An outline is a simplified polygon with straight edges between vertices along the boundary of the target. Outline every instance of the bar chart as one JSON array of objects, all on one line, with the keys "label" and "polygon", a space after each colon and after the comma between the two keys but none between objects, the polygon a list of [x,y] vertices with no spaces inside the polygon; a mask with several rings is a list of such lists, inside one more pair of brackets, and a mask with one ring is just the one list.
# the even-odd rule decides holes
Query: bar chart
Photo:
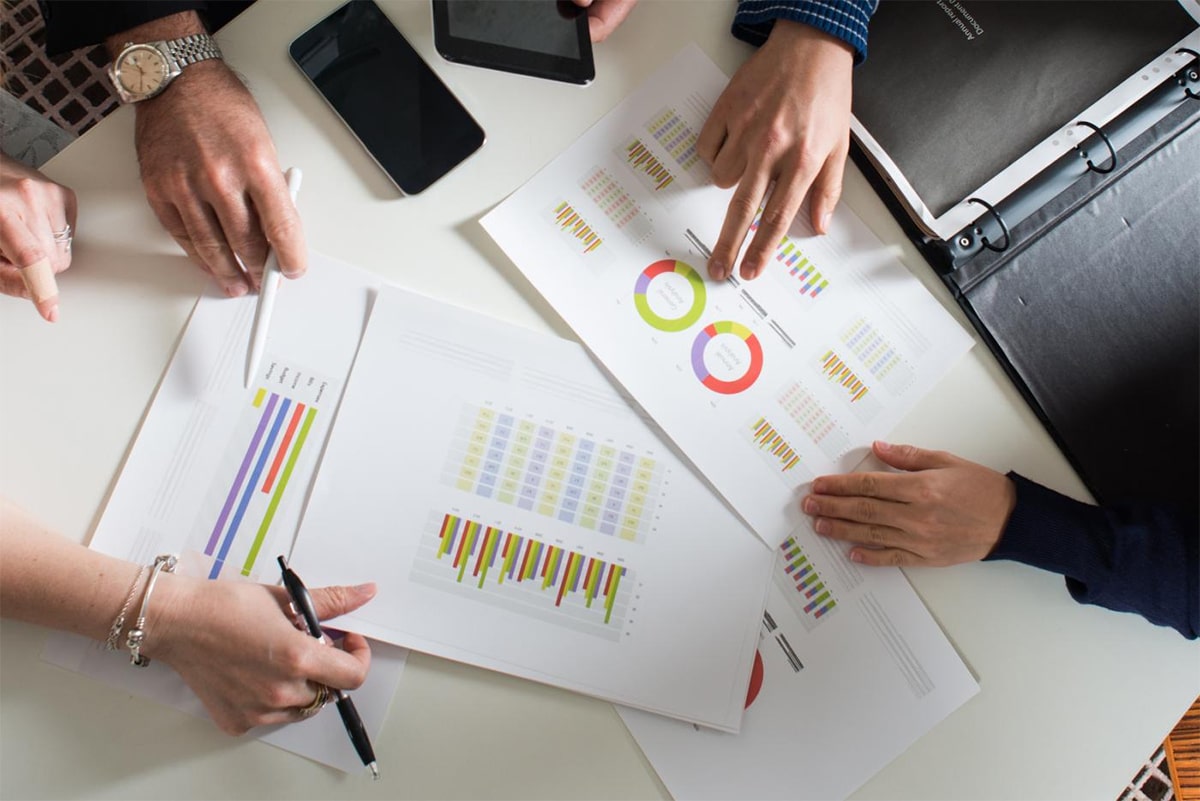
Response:
[{"label": "bar chart", "polygon": [[663,485],[663,468],[657,459],[596,436],[485,406],[464,404],[443,472],[443,485],[623,540],[643,543],[650,533]]},{"label": "bar chart", "polygon": [[548,211],[548,218],[564,234],[573,240],[581,255],[586,255],[594,253],[600,249],[603,243],[603,239],[576,210],[571,204],[564,200],[553,205]]},{"label": "bar chart", "polygon": [[646,128],[650,135],[675,161],[686,172],[701,162],[696,148],[697,134],[675,108],[668,107],[653,116],[646,124]]},{"label": "bar chart", "polygon": [[670,171],[654,154],[640,138],[633,137],[621,148],[620,153],[624,158],[627,165],[647,188],[655,192],[659,192],[666,189],[673,184],[675,180],[674,176]]},{"label": "bar chart", "polygon": [[291,479],[301,458],[309,454],[305,447],[312,441],[320,404],[331,396],[328,380],[270,359],[264,375],[250,393],[214,478],[192,539],[208,561],[208,578],[217,579],[231,566],[243,577],[254,577],[257,559],[273,535],[272,527],[284,503],[294,496],[303,498],[303,489],[294,490]]},{"label": "bar chart", "polygon": [[780,472],[786,473],[796,467],[800,462],[800,457],[783,436],[779,434],[767,419],[759,416],[747,429],[750,439],[768,459],[772,463],[777,465]]},{"label": "bar chart", "polygon": [[628,616],[634,579],[625,565],[553,545],[534,537],[518,533],[453,512],[432,512],[411,572],[411,580],[472,600],[526,615],[592,635],[618,641]]},{"label": "bar chart", "polygon": [[775,581],[790,605],[807,630],[811,631],[837,608],[837,601],[832,590],[822,578],[815,564],[793,537],[788,537],[780,546],[774,574]]},{"label": "bar chart", "polygon": [[818,371],[828,381],[842,390],[836,393],[861,420],[868,421],[878,412],[880,405],[870,393],[869,386],[843,359],[837,352],[831,349],[825,349],[815,362]]},{"label": "bar chart", "polygon": [[[784,234],[776,245],[774,260],[784,270],[784,274],[794,282],[794,287],[801,296],[815,299],[830,286],[828,280],[793,239]],[[762,209],[751,223],[751,232],[757,231],[761,219]]]}]

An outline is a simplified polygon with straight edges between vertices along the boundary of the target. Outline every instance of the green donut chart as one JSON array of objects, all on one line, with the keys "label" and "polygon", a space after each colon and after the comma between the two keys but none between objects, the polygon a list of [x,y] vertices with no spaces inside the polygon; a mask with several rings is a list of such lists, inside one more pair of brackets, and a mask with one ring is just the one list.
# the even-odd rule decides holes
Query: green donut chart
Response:
[{"label": "green donut chart", "polygon": [[[684,262],[665,258],[646,267],[639,276],[634,289],[634,304],[639,314],[644,321],[655,329],[666,332],[677,332],[685,330],[699,320],[704,310],[706,302],[706,288],[703,280],[694,268]],[[675,318],[662,317],[651,308],[647,293],[654,279],[668,273],[674,273],[685,277],[692,289],[693,297],[691,306],[682,316]]]}]

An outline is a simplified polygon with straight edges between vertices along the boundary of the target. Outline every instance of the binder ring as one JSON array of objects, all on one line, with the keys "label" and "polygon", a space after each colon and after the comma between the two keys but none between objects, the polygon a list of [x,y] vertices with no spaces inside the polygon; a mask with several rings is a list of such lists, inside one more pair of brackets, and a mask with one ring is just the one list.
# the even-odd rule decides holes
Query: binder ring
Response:
[{"label": "binder ring", "polygon": [[[1103,168],[1096,166],[1090,158],[1087,159],[1086,164],[1088,169],[1099,174],[1109,174],[1117,165],[1117,157],[1114,149],[1106,134],[1098,127],[1092,123],[1085,121],[1077,121],[1075,125],[1089,128],[1100,136],[1109,151],[1111,159],[1111,164]],[[1080,151],[1081,155],[1085,155],[1081,145],[1076,145],[1076,149]]]},{"label": "binder ring", "polygon": [[1010,244],[1010,232],[1005,222],[1001,216],[992,205],[985,201],[977,198],[972,197],[968,199],[967,203],[975,203],[982,206],[995,218],[999,225],[1004,236],[1004,244],[998,247],[990,243],[986,236],[980,236],[980,242],[983,247],[998,253],[1007,250]]},{"label": "binder ring", "polygon": [[[1179,79],[1184,91],[1186,97],[1192,99],[1200,99],[1200,93],[1194,92],[1187,84],[1189,78],[1194,80],[1196,75],[1196,71],[1194,68],[1190,75],[1180,75]],[[1185,53],[1189,54],[1195,58],[1200,59],[1200,53],[1189,48],[1184,47],[1176,50],[1175,53]]]}]

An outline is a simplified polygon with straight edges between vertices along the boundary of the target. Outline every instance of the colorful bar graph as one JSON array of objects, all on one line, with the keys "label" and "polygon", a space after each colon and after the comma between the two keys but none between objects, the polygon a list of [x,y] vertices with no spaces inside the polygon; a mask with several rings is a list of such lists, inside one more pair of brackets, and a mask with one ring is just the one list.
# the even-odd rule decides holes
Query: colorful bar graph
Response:
[{"label": "colorful bar graph", "polygon": [[629,585],[632,580],[625,565],[573,551],[453,513],[432,516],[432,540],[423,559],[420,555],[413,568],[414,578],[468,597],[542,617],[553,612],[552,621],[593,631],[600,625],[611,633],[620,631],[628,604]]},{"label": "colorful bar graph", "polygon": [[644,541],[651,528],[663,480],[663,468],[655,458],[593,437],[524,418],[489,407],[469,404],[464,406],[443,474],[443,483],[456,489],[628,541]]},{"label": "colorful bar graph", "polygon": [[821,365],[821,371],[830,381],[843,387],[849,394],[851,403],[857,402],[867,396],[869,390],[867,386],[846,364],[833,350],[827,350],[820,359]]},{"label": "colorful bar graph", "polygon": [[837,601],[832,589],[822,578],[816,566],[794,537],[789,537],[779,547],[780,553],[776,563],[775,578],[777,584],[804,625],[809,631],[837,607]]},{"label": "colorful bar graph", "polygon": [[671,173],[654,155],[640,139],[634,138],[624,146],[624,153],[627,163],[634,172],[642,177],[648,185],[656,192],[664,189],[673,183],[674,177]]},{"label": "colorful bar graph", "polygon": [[552,208],[551,217],[561,230],[569,235],[583,246],[582,254],[589,254],[600,248],[603,240],[587,223],[571,205],[565,201],[561,201]]},{"label": "colorful bar graph", "polygon": [[674,108],[668,108],[655,115],[646,125],[647,131],[671,156],[682,169],[687,170],[699,163],[699,157],[696,147],[697,135]]},{"label": "colorful bar graph", "polygon": [[842,341],[867,368],[873,376],[895,393],[903,392],[913,379],[913,370],[895,346],[885,338],[864,318],[859,318],[843,331],[840,337]]},{"label": "colorful bar graph", "polygon": [[[775,251],[775,261],[785,269],[787,275],[795,279],[799,283],[798,291],[801,296],[816,298],[828,287],[829,282],[805,254],[801,250],[797,243],[785,234],[780,239]],[[757,231],[763,211],[761,208],[751,224],[751,231]]]},{"label": "colorful bar graph", "polygon": [[613,224],[637,243],[645,239],[653,230],[653,225],[633,196],[605,168],[594,168],[581,182],[580,187]]},{"label": "colorful bar graph", "polygon": [[751,426],[752,438],[761,450],[778,460],[781,471],[786,472],[792,469],[800,462],[800,458],[791,446],[771,425],[765,418],[759,417]]},{"label": "colorful bar graph", "polygon": [[[317,409],[288,397],[259,387],[250,403],[252,410],[261,409],[236,473],[228,489],[204,549],[204,554],[213,558],[209,574],[210,579],[218,578],[248,518],[261,514],[241,569],[242,575],[249,576],[285,493],[297,461],[308,438]],[[260,495],[266,496],[265,505],[254,500]]]}]

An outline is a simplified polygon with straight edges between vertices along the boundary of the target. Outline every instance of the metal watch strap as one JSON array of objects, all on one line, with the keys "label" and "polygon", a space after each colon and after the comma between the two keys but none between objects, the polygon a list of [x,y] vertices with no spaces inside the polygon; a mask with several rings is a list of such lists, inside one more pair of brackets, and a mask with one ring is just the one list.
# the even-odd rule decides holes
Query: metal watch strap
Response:
[{"label": "metal watch strap", "polygon": [[209,59],[222,58],[222,53],[214,40],[207,34],[194,34],[165,42],[165,46],[178,67],[182,68],[194,63]]}]

